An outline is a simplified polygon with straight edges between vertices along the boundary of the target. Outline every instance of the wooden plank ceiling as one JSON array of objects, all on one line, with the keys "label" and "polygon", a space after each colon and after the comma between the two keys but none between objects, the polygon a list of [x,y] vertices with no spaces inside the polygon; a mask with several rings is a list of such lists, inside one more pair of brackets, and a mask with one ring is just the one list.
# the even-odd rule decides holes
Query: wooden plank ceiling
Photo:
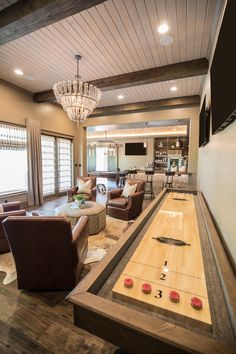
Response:
[{"label": "wooden plank ceiling", "polygon": [[[159,99],[173,98],[177,97],[197,95],[202,91],[205,75],[195,77],[176,80],[162,82],[125,88],[119,89],[120,90],[104,91],[100,101],[97,107],[110,106],[121,104],[136,103],[144,101],[149,101]],[[178,91],[170,91],[171,85],[175,85],[178,87]],[[121,99],[118,99],[119,94],[125,98]]]},{"label": "wooden plank ceiling", "polygon": [[[73,56],[78,53],[83,56],[80,66],[80,73],[84,81],[89,81],[151,68],[202,58],[209,58],[209,54],[213,44],[214,26],[219,14],[219,0],[109,0],[98,5],[52,24],[5,44],[0,47],[0,75],[2,79],[13,83],[33,93],[51,89],[54,83],[63,80],[73,79],[77,65]],[[125,88],[104,92],[99,106],[107,106],[126,103],[161,99],[182,96],[197,95],[201,93],[204,77],[203,75],[193,77]],[[170,27],[169,34],[175,38],[172,45],[164,47],[159,44],[160,35],[157,31],[157,26],[163,22],[167,22]],[[21,77],[17,76],[13,72],[16,67],[22,69],[25,75]],[[13,3],[13,0],[0,1],[0,11],[8,3]],[[179,87],[177,92],[171,92],[169,88],[173,84]],[[119,93],[125,97],[121,102],[116,99]]]}]

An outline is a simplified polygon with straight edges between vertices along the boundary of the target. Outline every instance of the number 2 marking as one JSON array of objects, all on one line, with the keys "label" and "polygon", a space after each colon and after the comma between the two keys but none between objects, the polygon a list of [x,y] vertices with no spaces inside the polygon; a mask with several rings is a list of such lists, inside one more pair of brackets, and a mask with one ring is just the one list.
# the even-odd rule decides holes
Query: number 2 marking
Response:
[{"label": "number 2 marking", "polygon": [[166,274],[162,273],[161,272],[160,279],[161,280],[165,280]]},{"label": "number 2 marking", "polygon": [[155,295],[155,299],[156,297],[157,299],[162,297],[162,293],[164,293],[160,290],[158,290],[158,296]]}]

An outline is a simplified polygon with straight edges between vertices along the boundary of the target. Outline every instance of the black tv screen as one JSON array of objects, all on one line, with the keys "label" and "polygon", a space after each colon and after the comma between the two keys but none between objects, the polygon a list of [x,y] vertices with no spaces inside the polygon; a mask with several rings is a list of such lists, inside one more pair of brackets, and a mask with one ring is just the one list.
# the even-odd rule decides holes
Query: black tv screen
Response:
[{"label": "black tv screen", "polygon": [[212,133],[215,134],[226,127],[226,126],[234,121],[236,114],[236,96],[235,92],[236,74],[236,52],[235,48],[232,44],[232,35],[235,31],[236,0],[228,0],[216,47],[210,71],[211,81],[211,99],[212,121]]},{"label": "black tv screen", "polygon": [[146,148],[144,147],[144,143],[125,143],[125,155],[146,155]]},{"label": "black tv screen", "polygon": [[206,145],[209,141],[209,137],[210,117],[210,111],[208,110],[206,110],[206,95],[205,97],[201,107],[199,118],[199,147]]}]

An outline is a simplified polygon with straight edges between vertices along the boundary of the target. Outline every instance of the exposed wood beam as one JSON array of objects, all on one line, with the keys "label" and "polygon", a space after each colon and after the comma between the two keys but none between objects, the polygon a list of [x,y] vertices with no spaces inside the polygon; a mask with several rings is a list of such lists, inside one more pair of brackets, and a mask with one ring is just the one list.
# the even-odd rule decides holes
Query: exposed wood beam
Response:
[{"label": "exposed wood beam", "polygon": [[7,7],[0,11],[0,45],[4,44],[55,22],[99,4],[106,0],[21,0]]},{"label": "exposed wood beam", "polygon": [[184,108],[196,106],[200,106],[200,96],[196,95],[191,96],[187,96],[175,98],[148,101],[136,103],[132,103],[121,105],[117,105],[97,108],[89,117],[90,118],[105,116],[125,114],[140,112],[159,110],[167,109]]},{"label": "exposed wood beam", "polygon": [[[208,60],[205,58],[195,60],[157,67],[149,69],[138,71],[91,81],[89,82],[99,87],[103,91],[107,91],[139,85],[149,84],[152,83],[178,79],[202,75],[206,74],[208,70],[209,64]],[[33,97],[34,101],[39,103],[46,102],[50,102],[55,101],[55,97],[52,90],[35,93]]]},{"label": "exposed wood beam", "polygon": [[52,89],[50,90],[42,91],[34,94],[33,97],[33,101],[37,103],[56,102],[55,96]]},{"label": "exposed wood beam", "polygon": [[98,87],[105,91],[129,87],[131,86],[142,85],[158,82],[173,80],[207,74],[209,62],[205,57],[200,59],[168,65],[124,74],[111,77],[95,80],[92,83]]}]

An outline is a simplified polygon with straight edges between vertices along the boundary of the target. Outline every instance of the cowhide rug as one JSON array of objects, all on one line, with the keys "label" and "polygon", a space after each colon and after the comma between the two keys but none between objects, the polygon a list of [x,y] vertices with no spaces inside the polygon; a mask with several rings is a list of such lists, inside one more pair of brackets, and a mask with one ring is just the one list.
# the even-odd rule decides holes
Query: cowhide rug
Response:
[{"label": "cowhide rug", "polygon": [[[112,246],[116,243],[123,234],[126,229],[127,229],[128,225],[127,221],[122,220],[113,218],[107,215],[106,218],[106,226],[100,233],[93,235],[89,236],[88,241],[88,253],[86,259],[84,263],[86,265],[99,261],[103,258],[111,246]],[[0,254],[0,272],[4,272],[6,274],[3,280],[3,284],[6,285],[12,282],[17,278],[14,260],[11,253]]]},{"label": "cowhide rug", "polygon": [[6,273],[6,275],[3,280],[3,284],[6,285],[12,282],[17,278],[14,260],[12,256],[11,252],[8,253],[0,254],[0,272],[2,272]]}]

